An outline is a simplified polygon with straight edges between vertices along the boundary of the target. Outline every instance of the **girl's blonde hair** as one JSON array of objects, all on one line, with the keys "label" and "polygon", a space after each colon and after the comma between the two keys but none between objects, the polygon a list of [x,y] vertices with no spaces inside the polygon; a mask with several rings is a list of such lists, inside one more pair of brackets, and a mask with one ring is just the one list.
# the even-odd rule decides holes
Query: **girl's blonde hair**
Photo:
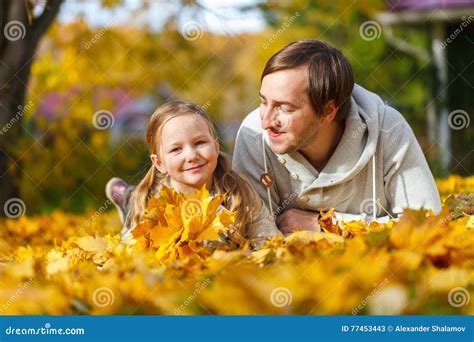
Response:
[{"label": "girl's blonde hair", "polygon": [[[215,194],[226,194],[223,204],[226,209],[236,212],[236,223],[234,226],[234,231],[235,237],[242,238],[246,238],[246,228],[250,224],[252,219],[256,214],[256,204],[260,199],[250,184],[242,177],[230,168],[229,160],[225,154],[220,152],[218,157],[216,169],[213,174],[213,185]],[[148,122],[146,130],[146,141],[148,148],[150,154],[157,154],[160,158],[159,151],[159,144],[162,127],[171,119],[179,116],[192,114],[197,115],[205,120],[210,132],[214,139],[218,139],[216,132],[209,116],[201,107],[189,101],[180,101],[176,100],[167,103],[161,106],[153,113]],[[133,229],[143,218],[143,214],[148,202],[149,198],[156,195],[161,185],[166,179],[167,175],[162,173],[152,164],[144,178],[141,181],[131,195],[129,212],[125,221],[125,228],[129,230]]]}]

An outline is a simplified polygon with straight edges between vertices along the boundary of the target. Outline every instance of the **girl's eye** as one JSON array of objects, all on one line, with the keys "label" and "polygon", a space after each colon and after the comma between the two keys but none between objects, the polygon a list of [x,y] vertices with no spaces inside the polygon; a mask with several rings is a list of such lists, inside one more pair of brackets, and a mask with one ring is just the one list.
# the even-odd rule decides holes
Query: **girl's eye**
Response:
[{"label": "girl's eye", "polygon": [[180,151],[180,148],[178,147],[176,147],[171,150],[170,151],[171,153],[175,153]]},{"label": "girl's eye", "polygon": [[206,143],[206,141],[202,140],[200,140],[196,142],[196,145],[201,145]]}]

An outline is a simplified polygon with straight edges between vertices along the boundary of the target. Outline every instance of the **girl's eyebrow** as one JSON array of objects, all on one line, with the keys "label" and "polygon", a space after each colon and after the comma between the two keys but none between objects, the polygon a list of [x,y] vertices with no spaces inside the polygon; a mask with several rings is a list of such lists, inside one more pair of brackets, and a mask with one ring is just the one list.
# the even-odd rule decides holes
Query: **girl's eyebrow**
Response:
[{"label": "girl's eyebrow", "polygon": [[[172,141],[169,143],[166,142],[163,144],[166,149],[181,145],[183,143],[180,141]],[[194,140],[202,138],[208,139],[208,137],[206,134],[200,133],[195,136],[192,137],[193,141]]]},{"label": "girl's eyebrow", "polygon": [[178,146],[182,143],[178,141],[174,141],[176,142],[172,142],[169,144],[165,143],[163,144],[165,148],[169,148],[173,147]]}]

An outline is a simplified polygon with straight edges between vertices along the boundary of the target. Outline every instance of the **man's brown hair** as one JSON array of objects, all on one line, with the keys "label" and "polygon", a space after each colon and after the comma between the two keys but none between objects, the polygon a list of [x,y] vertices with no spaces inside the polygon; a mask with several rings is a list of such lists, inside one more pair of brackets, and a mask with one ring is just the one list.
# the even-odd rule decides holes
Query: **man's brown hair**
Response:
[{"label": "man's brown hair", "polygon": [[262,73],[261,80],[267,75],[282,70],[292,69],[304,66],[308,66],[308,74],[309,86],[307,90],[307,94],[310,100],[312,106],[316,113],[320,115],[324,107],[329,101],[333,100],[338,109],[337,118],[340,121],[344,121],[350,109],[350,100],[354,84],[354,74],[350,63],[343,55],[341,51],[334,47],[322,41],[316,40],[301,40],[290,44],[285,47],[272,56],[268,61]]}]

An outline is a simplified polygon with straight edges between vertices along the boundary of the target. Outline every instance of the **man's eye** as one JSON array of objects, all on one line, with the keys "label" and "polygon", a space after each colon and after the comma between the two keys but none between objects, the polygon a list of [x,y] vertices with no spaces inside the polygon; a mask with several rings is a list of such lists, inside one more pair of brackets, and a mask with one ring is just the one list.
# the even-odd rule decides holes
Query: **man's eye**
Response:
[{"label": "man's eye", "polygon": [[292,113],[293,111],[293,110],[287,107],[282,106],[278,106],[277,109],[282,112],[285,113]]}]

